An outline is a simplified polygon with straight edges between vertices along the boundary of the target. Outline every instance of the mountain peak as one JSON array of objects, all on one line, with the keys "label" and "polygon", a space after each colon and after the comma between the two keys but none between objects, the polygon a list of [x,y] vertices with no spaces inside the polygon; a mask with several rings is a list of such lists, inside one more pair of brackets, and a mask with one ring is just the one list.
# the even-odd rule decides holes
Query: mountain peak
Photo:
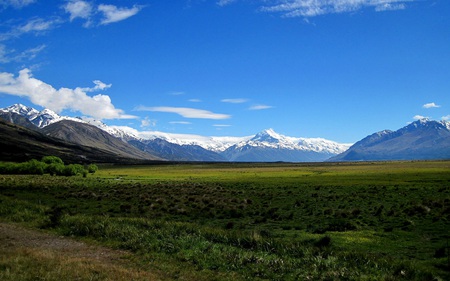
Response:
[{"label": "mountain peak", "polygon": [[406,130],[413,130],[421,128],[444,129],[449,130],[450,128],[450,122],[444,121],[445,120],[439,121],[437,121],[426,118],[423,118],[418,120],[411,123],[405,127],[403,128]]},{"label": "mountain peak", "polygon": [[283,140],[283,136],[275,132],[273,129],[269,128],[262,131],[257,134],[251,139],[252,141],[267,142],[271,143],[275,142],[279,142],[282,138]]},{"label": "mountain peak", "polygon": [[27,116],[31,116],[35,115],[39,113],[39,111],[35,109],[24,105],[19,103],[18,103],[2,109],[0,110],[4,112],[9,112],[16,113],[20,115]]}]

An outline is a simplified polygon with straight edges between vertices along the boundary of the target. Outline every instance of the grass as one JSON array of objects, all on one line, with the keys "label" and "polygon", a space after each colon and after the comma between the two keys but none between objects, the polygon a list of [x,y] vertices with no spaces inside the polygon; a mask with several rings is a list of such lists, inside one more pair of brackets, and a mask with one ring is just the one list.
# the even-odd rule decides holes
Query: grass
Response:
[{"label": "grass", "polygon": [[225,164],[194,164],[139,166],[102,166],[94,176],[72,178],[44,176],[0,176],[0,219],[48,229],[62,235],[78,237],[113,247],[132,251],[135,255],[133,262],[142,268],[166,273],[166,279],[211,280],[265,279],[274,280],[444,280],[450,278],[446,245],[450,232],[450,161],[427,162],[376,162],[372,163],[264,164],[233,163]]}]

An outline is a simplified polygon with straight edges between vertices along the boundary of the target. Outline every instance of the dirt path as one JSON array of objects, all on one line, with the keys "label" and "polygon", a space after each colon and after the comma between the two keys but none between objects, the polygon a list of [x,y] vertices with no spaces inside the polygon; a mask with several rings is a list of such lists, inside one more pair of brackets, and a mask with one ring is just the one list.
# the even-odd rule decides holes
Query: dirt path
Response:
[{"label": "dirt path", "polygon": [[[65,270],[77,270],[78,273],[84,270],[73,268],[78,266],[87,267],[86,271],[88,275],[92,272],[100,272],[104,278],[99,278],[99,280],[162,280],[161,275],[152,273],[134,268],[128,258],[133,254],[128,252],[97,246],[91,245],[65,237],[61,237],[43,232],[38,230],[28,229],[18,225],[0,222],[0,259],[3,258],[0,262],[7,263],[7,256],[26,256],[36,260],[38,262],[42,262],[45,267],[55,263],[62,268],[69,267]],[[0,267],[0,277],[2,273]]]}]

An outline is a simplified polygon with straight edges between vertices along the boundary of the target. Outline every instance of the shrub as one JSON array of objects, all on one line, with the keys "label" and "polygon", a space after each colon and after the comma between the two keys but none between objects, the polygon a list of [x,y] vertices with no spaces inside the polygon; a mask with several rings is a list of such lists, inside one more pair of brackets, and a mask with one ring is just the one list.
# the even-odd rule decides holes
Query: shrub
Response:
[{"label": "shrub", "polygon": [[50,174],[51,175],[63,175],[63,173],[65,166],[62,164],[54,163],[50,163],[52,164],[47,165],[46,170],[46,172]]},{"label": "shrub", "polygon": [[84,170],[84,168],[82,165],[78,164],[72,164],[65,166],[63,171],[63,175],[66,176],[74,176],[79,174],[83,174]]},{"label": "shrub", "polygon": [[39,161],[35,159],[33,159],[29,161],[21,164],[19,169],[22,174],[33,174],[40,175],[44,174],[45,168],[46,167],[45,163]]},{"label": "shrub", "polygon": [[90,164],[87,168],[87,170],[88,172],[93,174],[98,171],[98,166],[94,164]]},{"label": "shrub", "polygon": [[61,158],[54,156],[44,156],[43,158],[42,156],[41,162],[48,164],[59,164],[64,165],[64,163]]}]

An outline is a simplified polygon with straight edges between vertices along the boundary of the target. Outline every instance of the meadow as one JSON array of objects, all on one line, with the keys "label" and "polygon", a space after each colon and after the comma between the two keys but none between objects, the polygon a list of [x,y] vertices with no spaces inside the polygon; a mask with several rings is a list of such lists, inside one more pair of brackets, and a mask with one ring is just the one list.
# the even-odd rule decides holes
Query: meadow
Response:
[{"label": "meadow", "polygon": [[[174,280],[450,280],[449,242],[450,236],[450,161],[414,161],[405,162],[320,163],[193,163],[158,165],[127,166],[101,165],[96,173],[85,176],[70,177],[45,175],[0,175],[0,221],[23,225],[113,248],[131,251],[132,268],[164,273],[159,279]],[[0,280],[15,280],[10,270],[15,267],[14,261],[3,258],[0,262]],[[96,277],[89,280],[106,280],[100,274]]]}]

